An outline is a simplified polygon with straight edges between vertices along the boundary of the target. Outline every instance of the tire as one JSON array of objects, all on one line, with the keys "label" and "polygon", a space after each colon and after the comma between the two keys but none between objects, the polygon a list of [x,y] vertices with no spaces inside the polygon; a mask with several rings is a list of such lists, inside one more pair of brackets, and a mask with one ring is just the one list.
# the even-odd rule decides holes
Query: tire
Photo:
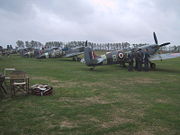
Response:
[{"label": "tire", "polygon": [[155,63],[151,63],[150,66],[152,70],[155,70],[156,68],[156,64]]}]

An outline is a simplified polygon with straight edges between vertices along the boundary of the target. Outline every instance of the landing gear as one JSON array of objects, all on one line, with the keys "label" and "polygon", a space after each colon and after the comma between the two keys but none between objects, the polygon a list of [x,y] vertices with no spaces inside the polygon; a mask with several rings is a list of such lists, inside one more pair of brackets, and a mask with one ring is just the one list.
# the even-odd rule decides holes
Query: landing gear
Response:
[{"label": "landing gear", "polygon": [[81,61],[81,58],[80,58],[76,56],[74,58],[73,56],[73,61]]},{"label": "landing gear", "polygon": [[121,63],[120,61],[120,66],[124,68],[126,68],[127,67],[124,61],[122,61]]},{"label": "landing gear", "polygon": [[95,66],[94,66],[89,69],[92,71],[96,70],[95,69]]},{"label": "landing gear", "polygon": [[155,70],[156,68],[156,64],[154,63],[150,63],[150,66],[151,70]]}]

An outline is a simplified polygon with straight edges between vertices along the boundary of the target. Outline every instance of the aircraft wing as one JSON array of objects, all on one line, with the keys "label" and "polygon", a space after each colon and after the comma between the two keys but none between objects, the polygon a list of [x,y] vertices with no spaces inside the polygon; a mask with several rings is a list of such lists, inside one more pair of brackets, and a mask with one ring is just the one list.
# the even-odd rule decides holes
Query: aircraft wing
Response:
[{"label": "aircraft wing", "polygon": [[85,53],[83,52],[76,52],[74,53],[70,53],[65,55],[64,57],[72,57]]},{"label": "aircraft wing", "polygon": [[150,60],[160,60],[169,59],[176,58],[180,57],[180,53],[168,53],[166,54],[160,54],[152,55],[154,56],[150,57]]},{"label": "aircraft wing", "polygon": [[97,64],[98,64],[102,63],[105,59],[103,57],[99,57],[98,59],[97,57]]},{"label": "aircraft wing", "polygon": [[98,58],[97,59],[98,64],[103,62],[107,60],[106,55],[102,55]]}]

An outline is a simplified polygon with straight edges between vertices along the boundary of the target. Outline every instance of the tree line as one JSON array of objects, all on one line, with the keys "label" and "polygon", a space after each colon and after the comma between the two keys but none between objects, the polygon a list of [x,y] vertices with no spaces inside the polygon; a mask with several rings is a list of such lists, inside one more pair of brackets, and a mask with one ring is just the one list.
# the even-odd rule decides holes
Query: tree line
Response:
[{"label": "tree line", "polygon": [[[26,41],[24,42],[20,40],[19,39],[16,43],[18,48],[34,48],[38,49],[45,48],[62,48],[66,47],[70,48],[79,47],[84,47],[86,46],[85,42],[87,41],[73,41],[69,42],[55,41],[46,42],[45,44],[40,43],[42,42],[31,40],[33,41]],[[136,48],[149,44],[143,43],[145,44],[131,44],[127,42],[117,43],[101,43],[87,42],[87,47],[90,47],[94,49],[95,50],[102,50],[106,51],[117,50],[129,50],[131,48]],[[175,46],[165,46],[161,48],[161,51],[168,52],[180,52],[180,44],[179,46],[173,45]]]},{"label": "tree line", "polygon": [[[48,48],[62,48],[67,47],[71,48],[76,47],[85,47],[86,45],[86,41],[73,41],[69,42],[55,41],[46,42],[44,45],[38,41],[26,41],[24,42],[20,40],[19,39],[16,43],[18,48],[43,48],[41,47]],[[87,47],[91,47],[95,50],[125,50],[131,48],[131,47],[130,43],[126,42],[118,43],[101,43],[87,42]],[[135,47],[139,47],[147,44],[134,44],[131,46]]]}]

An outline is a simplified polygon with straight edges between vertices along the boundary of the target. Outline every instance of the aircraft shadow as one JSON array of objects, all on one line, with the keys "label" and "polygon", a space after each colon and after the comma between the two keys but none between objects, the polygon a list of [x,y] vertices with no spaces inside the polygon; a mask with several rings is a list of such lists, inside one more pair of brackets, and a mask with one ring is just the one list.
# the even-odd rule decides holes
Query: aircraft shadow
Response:
[{"label": "aircraft shadow", "polygon": [[81,68],[81,71],[85,71],[85,72],[89,71],[94,72],[106,72],[108,71],[104,69],[100,69],[96,68],[92,70],[90,68],[84,67],[86,68]]},{"label": "aircraft shadow", "polygon": [[155,71],[161,72],[174,73],[180,74],[180,70],[176,70],[168,69],[157,68]]},{"label": "aircraft shadow", "polygon": [[81,62],[79,61],[75,61],[71,58],[60,58],[59,61],[64,61],[77,62]]},{"label": "aircraft shadow", "polygon": [[61,59],[58,61],[66,61],[77,62],[72,60],[72,59]]},{"label": "aircraft shadow", "polygon": [[[119,66],[115,65],[111,66],[111,68],[106,67],[108,68],[105,67],[108,65],[103,65],[99,66],[96,66],[95,69],[91,70],[90,67],[86,66],[84,67],[86,68],[81,68],[81,71],[86,71],[99,72],[107,72],[105,73],[109,72],[112,72],[120,70],[124,71],[127,70],[127,67],[122,67],[118,65]],[[106,68],[101,68],[104,67]]]}]

